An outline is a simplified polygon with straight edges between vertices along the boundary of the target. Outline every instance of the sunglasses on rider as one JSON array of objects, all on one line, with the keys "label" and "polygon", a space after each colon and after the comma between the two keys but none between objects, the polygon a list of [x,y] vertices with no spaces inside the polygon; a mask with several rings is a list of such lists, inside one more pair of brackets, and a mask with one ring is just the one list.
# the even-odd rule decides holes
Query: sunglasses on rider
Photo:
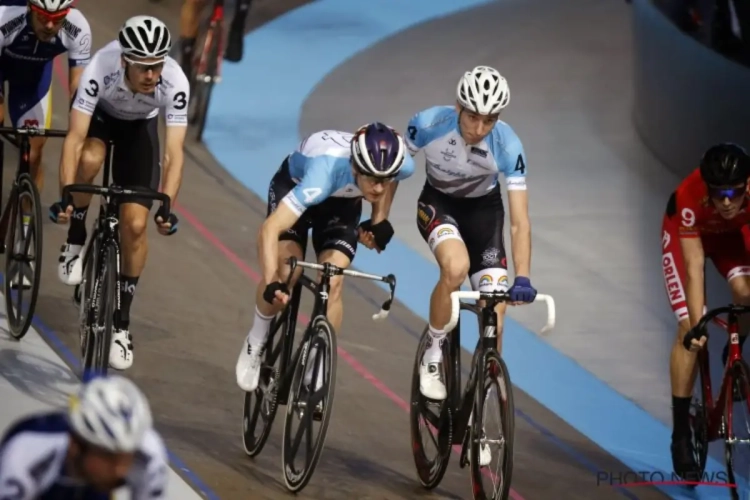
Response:
[{"label": "sunglasses on rider", "polygon": [[66,9],[53,13],[48,12],[34,5],[30,5],[31,10],[36,14],[42,24],[46,24],[50,23],[57,24],[63,22],[66,17],[70,11],[70,8]]},{"label": "sunglasses on rider", "polygon": [[164,66],[165,62],[163,59],[152,62],[146,62],[136,61],[128,57],[123,56],[123,59],[133,68],[140,73],[144,73],[150,70],[157,72],[162,70]]},{"label": "sunglasses on rider", "polygon": [[711,198],[724,200],[726,198],[731,199],[735,199],[745,195],[747,190],[747,185],[741,185],[743,186],[726,187],[722,187],[708,186],[708,193]]}]

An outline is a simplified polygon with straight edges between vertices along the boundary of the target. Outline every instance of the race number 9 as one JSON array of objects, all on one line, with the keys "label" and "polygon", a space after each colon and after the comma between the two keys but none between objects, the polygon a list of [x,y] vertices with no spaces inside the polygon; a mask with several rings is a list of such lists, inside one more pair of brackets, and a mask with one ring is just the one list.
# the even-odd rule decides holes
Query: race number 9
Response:
[{"label": "race number 9", "polygon": [[696,221],[696,217],[694,211],[688,208],[684,208],[681,212],[682,224],[685,227],[693,227]]},{"label": "race number 9", "polygon": [[174,95],[173,101],[175,102],[174,108],[178,110],[183,110],[187,106],[186,93],[181,91]]}]

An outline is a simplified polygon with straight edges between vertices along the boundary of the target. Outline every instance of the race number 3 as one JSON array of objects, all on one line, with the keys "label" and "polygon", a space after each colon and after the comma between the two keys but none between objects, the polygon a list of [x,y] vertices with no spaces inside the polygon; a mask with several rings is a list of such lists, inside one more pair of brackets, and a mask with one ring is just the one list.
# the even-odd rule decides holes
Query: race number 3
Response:
[{"label": "race number 3", "polygon": [[97,97],[99,92],[99,85],[97,81],[93,79],[89,80],[87,88],[85,90],[86,94],[90,96],[91,97]]},{"label": "race number 3", "polygon": [[187,106],[186,93],[182,91],[174,95],[174,96],[173,100],[175,104],[174,108],[178,110],[183,110]]},{"label": "race number 3", "polygon": [[681,218],[683,227],[693,227],[696,221],[696,217],[694,211],[688,208],[684,208],[681,212]]}]

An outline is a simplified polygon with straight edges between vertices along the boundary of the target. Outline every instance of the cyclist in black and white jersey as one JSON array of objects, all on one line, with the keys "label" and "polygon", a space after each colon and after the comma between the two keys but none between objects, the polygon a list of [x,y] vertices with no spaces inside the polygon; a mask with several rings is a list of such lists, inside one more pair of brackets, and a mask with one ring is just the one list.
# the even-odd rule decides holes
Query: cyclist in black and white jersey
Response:
[{"label": "cyclist in black and white jersey", "polygon": [[162,439],[152,426],[152,417],[146,397],[131,381],[119,376],[111,376],[106,378],[96,378],[84,385],[78,393],[72,396],[67,411],[56,411],[39,414],[15,422],[4,434],[0,443],[0,500],[52,500],[67,499],[90,500],[109,500],[112,492],[125,486],[129,491],[131,500],[166,500],[169,473],[167,451]]},{"label": "cyclist in black and white jersey", "polygon": [[[68,80],[71,93],[77,88],[79,79],[90,59],[91,45],[91,30],[88,22],[80,10],[72,7],[73,0],[3,0],[0,4],[0,121],[4,120],[6,107],[12,126],[50,128],[52,116],[52,95],[53,61],[57,56],[67,53],[68,65]],[[30,172],[38,189],[42,190],[44,177],[41,165],[43,150],[47,137],[30,137]],[[17,287],[20,276],[23,288],[32,286],[29,277],[34,274],[30,263],[15,263],[10,272],[11,286]],[[26,232],[30,223],[31,215],[24,212],[22,222]],[[8,93],[4,92],[4,82],[8,82]],[[30,210],[31,206],[25,206],[23,210]]]},{"label": "cyclist in black and white jersey", "polygon": [[[171,36],[164,22],[149,16],[136,16],[126,21],[119,33],[119,38],[97,52],[84,72],[71,110],[69,131],[64,143],[60,168],[60,188],[75,183],[92,183],[99,171],[105,157],[107,139],[115,144],[112,168],[113,182],[119,185],[159,189],[162,168],[161,190],[174,201],[180,188],[184,158],[183,148],[186,135],[189,83],[178,63],[167,55],[171,47]],[[122,253],[122,270],[121,313],[115,320],[109,366],[121,370],[129,368],[133,364],[132,340],[129,330],[129,313],[135,289],[147,258],[147,223],[152,201],[138,200],[121,205],[120,222]],[[62,249],[58,270],[59,280],[68,285],[80,284],[82,277],[82,263],[79,256],[87,237],[85,219],[92,195],[75,194],[72,200],[62,200],[50,207],[50,218],[59,223],[71,222],[66,243]],[[154,216],[160,233],[166,235],[173,234],[177,229],[177,217],[160,209]],[[166,117],[165,154],[161,165],[158,131],[159,109],[164,109]]]}]

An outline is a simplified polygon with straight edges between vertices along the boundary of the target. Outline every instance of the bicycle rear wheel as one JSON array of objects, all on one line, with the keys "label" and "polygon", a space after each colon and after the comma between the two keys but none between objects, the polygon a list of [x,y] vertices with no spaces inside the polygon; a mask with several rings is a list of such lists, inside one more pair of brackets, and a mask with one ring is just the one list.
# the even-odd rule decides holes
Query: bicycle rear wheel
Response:
[{"label": "bicycle rear wheel", "polygon": [[[217,74],[223,33],[223,23],[219,22],[214,26],[209,25],[206,31],[205,36],[201,44],[202,49],[193,65],[193,74],[190,79],[192,85],[188,116],[189,124],[197,126],[196,140],[200,142],[206,125],[208,108],[214,83],[214,79]],[[202,78],[198,78],[199,73],[203,74]],[[204,63],[200,60],[205,57]]]},{"label": "bicycle rear wheel", "polygon": [[[10,225],[6,234],[6,257],[5,261],[4,288],[6,313],[10,336],[18,340],[25,336],[32,324],[41,281],[42,229],[42,214],[39,193],[30,175],[23,172],[19,177],[8,201],[10,213]],[[25,203],[27,210],[22,209]]]},{"label": "bicycle rear wheel", "polygon": [[[285,484],[289,490],[296,493],[302,490],[310,480],[318,462],[325,444],[327,430],[332,413],[336,379],[337,345],[333,328],[324,316],[319,316],[312,320],[310,335],[305,337],[307,345],[302,348],[307,350],[299,357],[291,383],[289,397],[287,402],[282,451],[282,461]],[[313,436],[313,422],[319,422],[320,426],[316,437]],[[307,381],[308,368],[312,364],[311,379]],[[296,460],[299,456],[303,462],[301,467],[297,467]],[[310,353],[314,348],[316,352],[313,360]],[[296,419],[299,427],[292,430]],[[307,445],[302,447],[303,440]]]},{"label": "bicycle rear wheel", "polygon": [[[413,368],[410,411],[411,447],[419,481],[425,489],[432,489],[438,486],[445,474],[450,458],[453,435],[452,422],[452,412],[450,407],[451,389],[448,384],[450,377],[446,377],[446,388],[449,394],[445,401],[439,402],[426,399],[420,392],[420,384],[419,367],[429,339],[429,334],[426,327],[420,340],[417,350]],[[429,435],[429,443],[437,450],[433,459],[427,457],[425,442],[423,438],[423,430]],[[444,362],[444,367],[450,364]]]},{"label": "bicycle rear wheel", "polygon": [[[728,483],[735,484],[736,488],[730,488],[731,497],[735,500],[739,500],[742,496],[739,482],[748,480],[745,474],[736,474],[735,470],[741,467],[741,471],[746,471],[750,454],[747,449],[750,442],[750,369],[743,359],[734,362],[731,369],[732,385],[727,388],[725,419],[725,424],[731,422],[731,429],[727,424],[727,430],[725,438],[725,455]],[[739,450],[746,451],[739,460],[735,455],[735,446]],[[737,394],[738,398],[733,398],[733,392]],[[747,499],[747,493],[743,496]]]},{"label": "bicycle rear wheel", "polygon": [[259,384],[254,392],[246,392],[244,398],[243,425],[243,445],[246,453],[252,457],[257,456],[262,450],[269,436],[278,407],[278,391],[283,375],[280,371],[280,367],[286,343],[286,334],[288,312],[285,310],[274,318],[271,322],[262,361]]},{"label": "bicycle rear wheel", "polygon": [[[701,369],[694,388],[690,411],[690,421],[695,462],[698,466],[699,470],[695,480],[699,481],[705,470],[709,446],[708,423],[708,415],[707,406],[703,389],[703,370]],[[708,366],[708,349],[706,348],[698,352],[698,363],[699,367]]]},{"label": "bicycle rear wheel", "polygon": [[[470,430],[470,460],[471,478],[475,500],[492,500],[507,499],[509,495],[513,468],[514,412],[513,391],[507,367],[497,351],[492,349],[485,352],[481,369],[481,376],[477,381],[472,424]],[[499,435],[496,439],[488,437],[488,426],[499,421]],[[495,419],[487,414],[495,404],[498,408],[498,415]]]}]

